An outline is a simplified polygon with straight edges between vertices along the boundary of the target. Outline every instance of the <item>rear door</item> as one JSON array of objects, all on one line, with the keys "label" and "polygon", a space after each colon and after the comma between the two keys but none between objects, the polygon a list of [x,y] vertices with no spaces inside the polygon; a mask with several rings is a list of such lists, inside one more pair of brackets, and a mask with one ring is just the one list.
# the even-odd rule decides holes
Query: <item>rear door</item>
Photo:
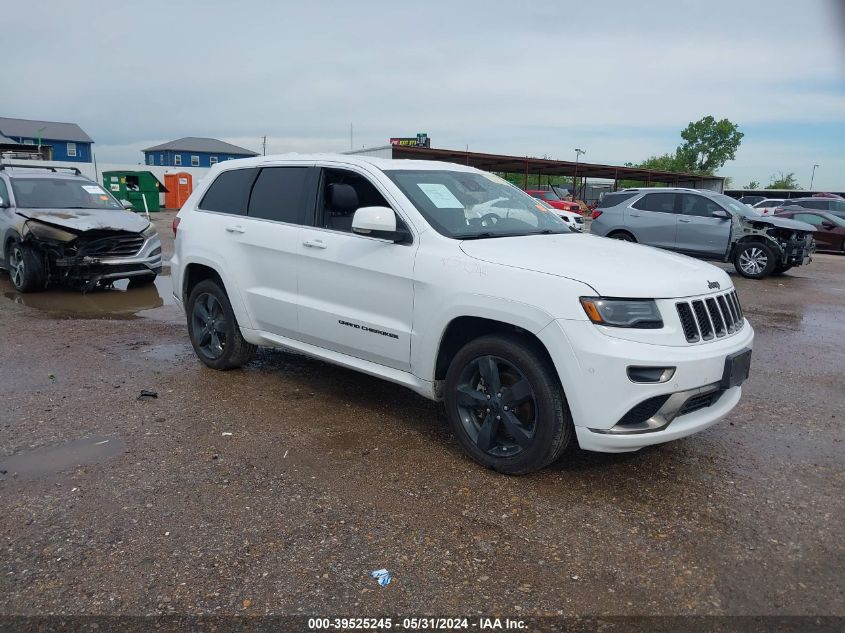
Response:
[{"label": "rear door", "polygon": [[714,201],[702,195],[685,193],[680,195],[680,211],[676,236],[676,248],[680,251],[700,256],[720,258],[726,254],[731,235],[731,222],[729,218],[717,218],[712,215],[714,211],[722,211],[726,213],[724,209]]},{"label": "rear door", "polygon": [[672,192],[660,193],[648,193],[628,206],[625,211],[625,223],[634,235],[638,242],[660,248],[675,249],[676,239],[677,221],[678,217],[675,211],[677,194]]},{"label": "rear door", "polygon": [[290,164],[276,166],[265,166],[258,171],[250,192],[247,214],[228,235],[238,260],[238,284],[256,329],[299,340],[298,299],[298,276],[303,224],[312,215],[317,172],[313,164]]}]

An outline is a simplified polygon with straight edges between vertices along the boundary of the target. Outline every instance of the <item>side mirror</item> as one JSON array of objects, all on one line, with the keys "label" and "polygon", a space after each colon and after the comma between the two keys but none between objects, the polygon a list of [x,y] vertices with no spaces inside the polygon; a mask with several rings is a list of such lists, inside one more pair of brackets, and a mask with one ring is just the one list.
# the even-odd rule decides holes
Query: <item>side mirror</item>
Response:
[{"label": "side mirror", "polygon": [[730,219],[730,214],[727,212],[723,210],[715,210],[717,211],[713,211],[711,215],[716,218],[723,219]]},{"label": "side mirror", "polygon": [[820,226],[826,230],[831,230],[835,228],[835,224],[829,221],[823,221]]},{"label": "side mirror", "polygon": [[370,207],[361,207],[354,212],[352,223],[352,232],[361,235],[391,241],[397,243],[406,243],[411,241],[411,234],[403,228],[397,228],[397,220],[394,212],[390,207],[372,206]]}]

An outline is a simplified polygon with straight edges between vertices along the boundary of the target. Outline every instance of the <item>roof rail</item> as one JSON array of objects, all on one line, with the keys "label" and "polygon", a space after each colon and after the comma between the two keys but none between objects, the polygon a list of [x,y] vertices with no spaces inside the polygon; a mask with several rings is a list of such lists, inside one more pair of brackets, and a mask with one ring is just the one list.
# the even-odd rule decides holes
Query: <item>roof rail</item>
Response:
[{"label": "roof rail", "polygon": [[77,175],[82,175],[82,172],[77,167],[63,167],[36,165],[12,164],[0,162],[0,170],[4,170],[8,168],[41,169],[48,170],[58,173],[59,170],[71,171]]}]

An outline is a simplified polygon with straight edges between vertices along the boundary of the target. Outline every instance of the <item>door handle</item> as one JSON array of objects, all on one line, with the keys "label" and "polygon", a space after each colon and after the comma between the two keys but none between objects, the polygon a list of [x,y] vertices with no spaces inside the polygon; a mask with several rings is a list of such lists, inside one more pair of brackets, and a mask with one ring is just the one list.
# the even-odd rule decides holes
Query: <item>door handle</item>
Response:
[{"label": "door handle", "polygon": [[306,240],[302,242],[304,246],[311,248],[325,249],[327,246],[324,241],[317,239],[312,240]]},{"label": "door handle", "polygon": [[237,233],[241,234],[245,233],[245,229],[242,226],[238,225],[231,225],[225,227],[225,231],[232,233]]},{"label": "door handle", "polygon": [[640,214],[630,213],[629,215],[632,217],[640,217]]},{"label": "door handle", "polygon": [[679,218],[679,220],[678,221],[682,223],[689,223],[692,221],[688,219]]}]

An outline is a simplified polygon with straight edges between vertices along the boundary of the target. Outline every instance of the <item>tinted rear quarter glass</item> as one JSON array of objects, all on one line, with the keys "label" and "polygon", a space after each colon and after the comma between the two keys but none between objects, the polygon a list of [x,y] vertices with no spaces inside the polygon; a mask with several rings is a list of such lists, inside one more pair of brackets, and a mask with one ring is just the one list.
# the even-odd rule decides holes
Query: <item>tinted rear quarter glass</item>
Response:
[{"label": "tinted rear quarter glass", "polygon": [[238,215],[246,215],[250,191],[258,170],[254,168],[228,170],[220,173],[211,185],[198,206],[198,209]]},{"label": "tinted rear quarter glass", "polygon": [[270,167],[262,169],[253,186],[249,202],[248,215],[252,217],[283,222],[300,224],[304,223],[305,209],[305,199],[306,184],[309,171],[309,167]]},{"label": "tinted rear quarter glass", "polygon": [[597,208],[606,208],[615,206],[631,198],[636,195],[636,192],[623,192],[619,193],[613,193],[605,194],[597,206]]}]

